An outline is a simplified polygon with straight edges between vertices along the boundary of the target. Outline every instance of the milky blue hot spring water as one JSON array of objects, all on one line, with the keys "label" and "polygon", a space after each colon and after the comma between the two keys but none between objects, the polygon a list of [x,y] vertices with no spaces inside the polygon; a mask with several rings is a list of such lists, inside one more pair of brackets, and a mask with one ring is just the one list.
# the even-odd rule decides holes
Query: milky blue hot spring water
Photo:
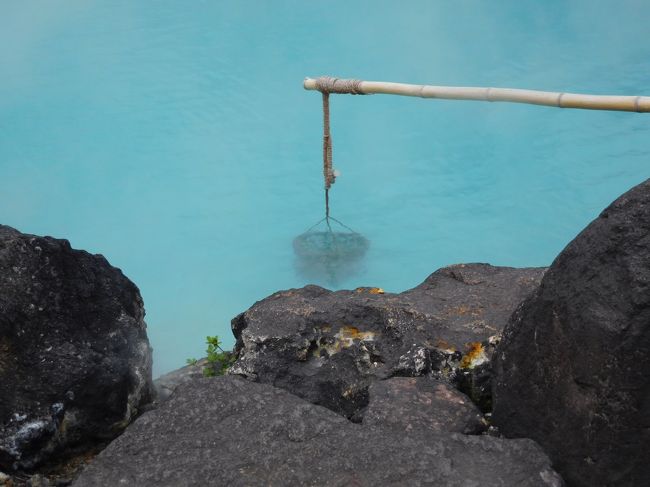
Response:
[{"label": "milky blue hot spring water", "polygon": [[102,254],[138,285],[144,298],[157,375],[183,365],[186,358],[203,356],[205,335],[218,335],[231,347],[230,319],[273,291],[315,283],[335,288],[376,286],[395,293],[417,285],[439,267],[464,261],[514,266],[544,266],[615,197],[650,176],[650,115],[644,114],[569,110],[512,104],[429,100],[391,96],[330,96],[334,165],[341,173],[330,193],[332,215],[369,240],[362,259],[326,272],[297,261],[292,240],[324,216],[321,94],[301,88],[303,78],[323,75],[424,84],[508,87],[601,94],[650,95],[650,2],[639,0],[456,1],[192,1],[76,0],[54,1],[3,1],[0,16],[0,222],[25,232],[69,239],[73,247]]}]

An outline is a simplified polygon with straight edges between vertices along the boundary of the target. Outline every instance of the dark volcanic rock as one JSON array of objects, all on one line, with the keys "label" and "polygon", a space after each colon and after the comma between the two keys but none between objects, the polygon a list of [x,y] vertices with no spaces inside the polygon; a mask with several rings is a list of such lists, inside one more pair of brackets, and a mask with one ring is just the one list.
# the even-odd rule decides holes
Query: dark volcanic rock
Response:
[{"label": "dark volcanic rock", "polygon": [[185,366],[167,373],[159,377],[153,382],[156,395],[155,402],[159,404],[167,400],[179,385],[199,378],[204,377],[203,368],[209,366],[207,359],[203,358],[198,360],[195,364]]},{"label": "dark volcanic rock", "polygon": [[495,356],[496,379],[494,421],[506,436],[534,438],[545,448],[569,484],[579,486],[647,486],[650,471],[650,179],[620,197],[570,243],[556,259],[546,274],[538,291],[527,300],[513,316],[504,333],[504,338]]},{"label": "dark volcanic rock", "polygon": [[283,390],[233,377],[194,380],[180,385],[173,395],[157,409],[144,414],[94,460],[74,483],[75,487],[114,485],[173,487],[209,485],[220,486],[285,485],[354,486],[394,485],[483,486],[561,486],[562,482],[539,447],[531,440],[506,440],[485,436],[443,435],[413,431],[409,433],[375,429],[352,423],[332,411],[310,404]]},{"label": "dark volcanic rock", "polygon": [[0,226],[0,469],[30,469],[69,446],[116,436],[136,414],[140,406],[151,399],[151,352],[146,333],[143,304],[137,287],[101,256],[71,249],[68,241],[23,234],[6,226]]},{"label": "dark volcanic rock", "polygon": [[466,434],[479,434],[487,429],[487,423],[478,409],[469,398],[446,383],[425,377],[394,377],[383,381],[376,381],[369,387],[369,405],[363,416],[363,425],[381,428],[392,428],[398,431],[407,431],[456,432]]},{"label": "dark volcanic rock", "polygon": [[[315,286],[279,292],[259,302],[233,320],[233,331],[237,340],[235,351],[239,356],[230,372],[283,388],[313,403],[323,405],[348,417],[356,416],[367,405],[369,384],[374,380],[397,376],[427,376],[456,382],[482,364],[487,364],[499,334],[513,310],[538,284],[545,269],[517,269],[478,264],[452,266],[438,270],[417,287],[400,294],[388,294],[376,288],[359,288],[353,291],[331,291]],[[490,387],[481,386],[470,390],[477,383],[470,378],[463,381],[470,386],[469,395],[491,394]]]}]

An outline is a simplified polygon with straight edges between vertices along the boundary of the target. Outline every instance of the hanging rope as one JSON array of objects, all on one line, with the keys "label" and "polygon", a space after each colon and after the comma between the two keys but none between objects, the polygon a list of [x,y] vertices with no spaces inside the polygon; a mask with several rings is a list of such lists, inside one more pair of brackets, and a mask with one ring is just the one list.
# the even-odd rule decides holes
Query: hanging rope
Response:
[{"label": "hanging rope", "polygon": [[331,186],[335,181],[332,165],[332,146],[330,130],[329,96],[329,93],[323,91],[322,95],[323,101],[323,116],[324,120],[323,143],[323,170],[325,186],[325,191],[329,190]]},{"label": "hanging rope", "polygon": [[325,195],[326,222],[329,228],[329,190],[335,181],[336,177],[333,170],[332,161],[332,144],[330,127],[329,93],[338,93],[363,94],[360,90],[361,81],[352,79],[345,80],[329,77],[320,77],[315,80],[316,84],[316,89],[322,93],[323,105],[323,168]]},{"label": "hanging rope", "polygon": [[[322,93],[323,111],[323,169],[325,196],[325,217],[311,227],[305,232],[294,239],[293,245],[300,267],[310,272],[314,270],[324,270],[327,277],[335,285],[336,276],[339,271],[347,272],[349,268],[363,257],[369,246],[369,241],[363,236],[330,215],[329,200],[329,191],[336,178],[332,162],[332,141],[330,129],[330,116],[329,97],[330,93],[345,93],[360,94],[361,81],[353,80],[343,80],[327,77],[323,77],[314,80],[315,88]],[[327,227],[326,231],[314,230],[324,221]],[[332,227],[334,223],[349,231],[334,231]]]}]

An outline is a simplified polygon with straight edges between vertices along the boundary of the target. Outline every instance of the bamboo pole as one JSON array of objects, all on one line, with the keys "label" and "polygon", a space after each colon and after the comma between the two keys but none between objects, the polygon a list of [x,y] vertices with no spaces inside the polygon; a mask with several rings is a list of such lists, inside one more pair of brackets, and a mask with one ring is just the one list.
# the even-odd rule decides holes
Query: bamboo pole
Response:
[{"label": "bamboo pole", "polygon": [[[324,90],[335,93],[372,94],[390,94],[415,97],[444,99],[523,103],[564,108],[569,108],[639,112],[650,112],[650,97],[639,96],[593,95],[504,88],[464,87],[419,85],[389,82],[349,80],[330,78],[321,78],[317,79],[305,78],[303,85],[306,90],[320,90],[319,81],[322,85],[329,83]],[[351,85],[355,88],[348,89]]]}]

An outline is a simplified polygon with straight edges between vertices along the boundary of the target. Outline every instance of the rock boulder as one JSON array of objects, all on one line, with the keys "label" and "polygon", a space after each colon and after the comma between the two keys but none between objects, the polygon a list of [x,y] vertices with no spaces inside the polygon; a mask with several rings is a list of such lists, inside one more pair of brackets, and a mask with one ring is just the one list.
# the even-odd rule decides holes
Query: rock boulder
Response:
[{"label": "rock boulder", "polygon": [[630,486],[647,485],[650,471],[650,179],[620,197],[572,241],[556,259],[544,277],[539,288],[515,313],[504,331],[504,337],[495,355],[494,421],[506,436],[533,438],[543,446],[569,484],[577,486]]},{"label": "rock boulder", "polygon": [[479,410],[468,397],[446,383],[426,377],[394,377],[386,380],[373,382],[369,389],[369,404],[363,415],[363,425],[390,428],[406,432],[414,430],[429,431],[433,433],[452,432],[467,434],[480,434],[487,429],[488,424]]},{"label": "rock boulder", "polygon": [[0,470],[30,469],[75,445],[110,439],[117,436],[151,397],[151,351],[146,333],[143,304],[138,288],[103,257],[72,249],[66,240],[23,234],[7,226],[0,226]]},{"label": "rock boulder", "polygon": [[503,327],[514,309],[539,284],[544,268],[518,269],[480,264],[462,264],[439,269],[414,289],[398,294],[385,293],[379,288],[361,288],[351,291],[331,291],[315,286],[279,292],[259,302],[233,320],[237,359],[230,372],[283,388],[315,404],[322,405],[358,421],[368,401],[368,386],[375,380],[396,376],[426,376],[466,386],[465,390],[475,401],[489,403],[489,359]]},{"label": "rock boulder", "polygon": [[550,468],[548,458],[532,440],[506,440],[485,436],[467,436],[455,433],[439,434],[416,430],[408,432],[368,427],[353,423],[328,409],[310,404],[284,390],[234,377],[195,379],[179,385],[171,397],[158,408],[143,415],[94,459],[73,485],[77,487],[112,485],[171,487],[210,485],[218,486],[285,485],[351,486],[398,485],[476,486],[561,487],[563,480]]}]

